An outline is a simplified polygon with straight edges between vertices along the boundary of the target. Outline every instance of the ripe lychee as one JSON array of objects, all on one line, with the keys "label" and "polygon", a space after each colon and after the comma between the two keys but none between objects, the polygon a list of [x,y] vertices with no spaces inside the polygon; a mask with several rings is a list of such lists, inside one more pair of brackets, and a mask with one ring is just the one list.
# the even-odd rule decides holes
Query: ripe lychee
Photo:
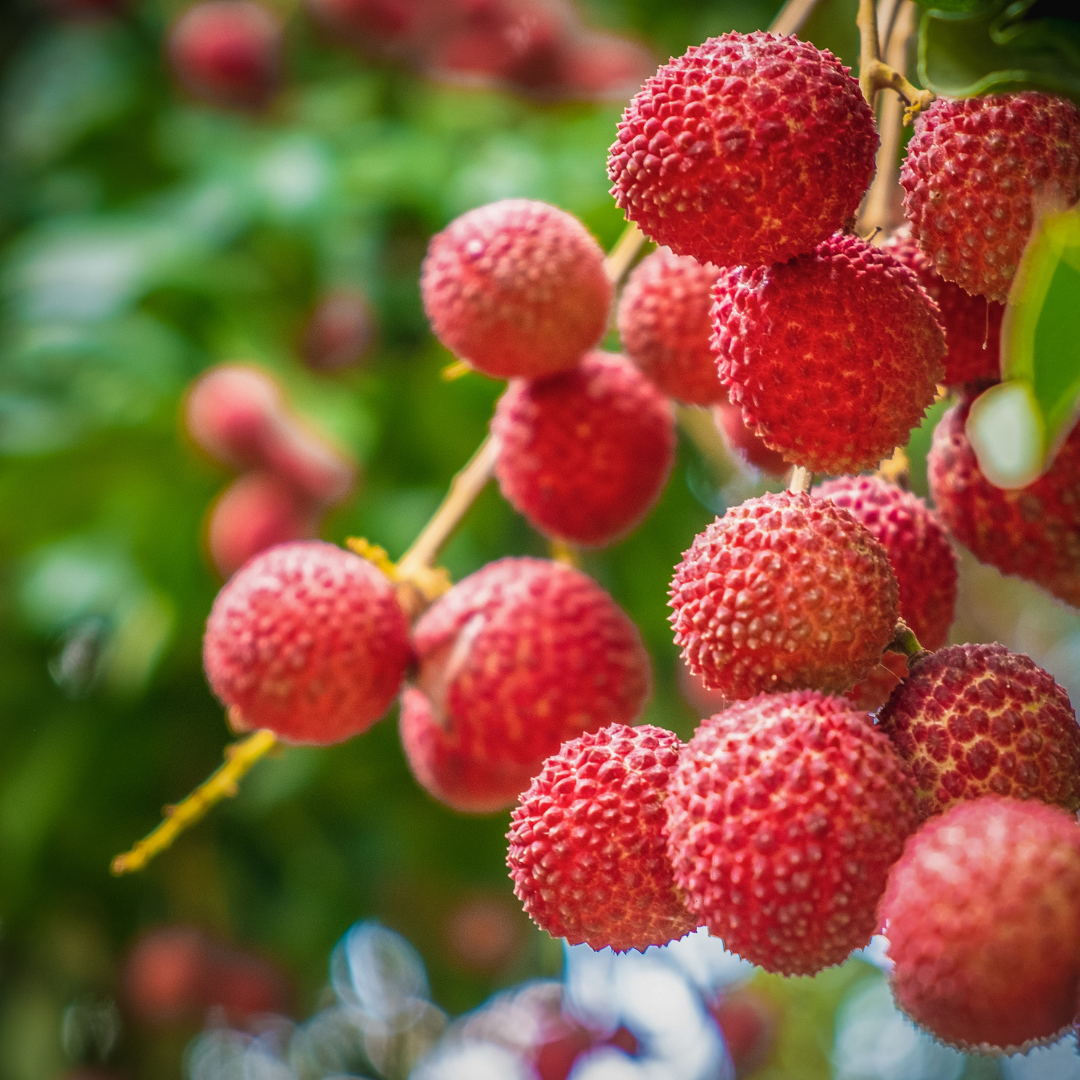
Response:
[{"label": "ripe lychee", "polygon": [[634,624],[602,588],[581,572],[563,564],[530,558],[503,558],[467,577],[437,601],[421,618],[414,628],[414,645],[420,664],[417,687],[405,691],[401,716],[402,741],[413,773],[434,797],[463,812],[488,812],[511,806],[561,742],[612,723],[632,723],[647,698],[651,682],[650,661]]},{"label": "ripe lychee", "polygon": [[911,270],[857,236],[836,234],[811,252],[782,265],[728,268],[715,285],[712,314],[720,377],[732,401],[741,407],[745,423],[788,460],[814,471],[845,473],[870,468],[908,440],[909,434],[936,396],[936,386],[944,374],[945,339],[933,305]]},{"label": "ripe lychee", "polygon": [[569,741],[546,760],[512,814],[507,861],[517,894],[528,914],[540,928],[573,944],[587,943],[592,949],[640,950],[685,936],[698,925],[675,885],[667,855],[665,799],[682,744],[673,733],[648,725],[633,728],[617,723]]},{"label": "ripe lychee", "polygon": [[753,498],[729,510],[698,535],[675,570],[670,592],[675,641],[693,673],[701,675],[707,687],[722,691],[729,700],[747,699],[759,693],[807,688],[843,692],[867,674],[893,636],[897,617],[897,584],[886,553],[877,540],[845,510],[807,495],[784,492]]},{"label": "ripe lychee", "polygon": [[1004,306],[980,296],[972,296],[957,285],[941,277],[908,231],[904,229],[890,237],[881,245],[881,249],[915,272],[928,295],[937,304],[939,320],[945,332],[947,353],[944,359],[945,373],[943,381],[948,386],[999,381],[1001,377],[1000,356],[1000,341]]},{"label": "ripe lychee", "polygon": [[179,81],[193,96],[226,108],[258,110],[267,106],[279,88],[282,75],[282,27],[279,18],[273,10],[254,0],[201,0],[182,13],[169,33],[168,48],[171,63]]},{"label": "ripe lychee", "polygon": [[807,975],[844,961],[852,950],[864,946],[877,929],[876,907],[892,865],[900,856],[904,840],[917,824],[910,771],[889,742],[849,702],[810,691],[760,696],[734,705],[702,723],[682,755],[668,795],[669,851],[677,884],[685,891],[690,910],[732,951],[772,972]]},{"label": "ripe lychee", "polygon": [[452,352],[486,374],[500,378],[541,376],[573,368],[586,351],[598,343],[606,328],[614,288],[605,271],[603,251],[582,224],[570,214],[544,203],[525,199],[508,199],[470,210],[432,238],[420,277],[424,306],[437,338]]},{"label": "ripe lychee", "polygon": [[1067,99],[1033,91],[957,99],[939,98],[917,117],[899,178],[905,189],[904,210],[912,226],[912,234],[939,274],[970,292],[1004,304],[1025,246],[1040,210],[1065,210],[1080,198],[1080,110]]},{"label": "ripe lychee", "polygon": [[743,421],[741,407],[725,401],[712,407],[714,419],[728,452],[746,465],[772,476],[784,476],[792,467],[779,452],[769,447],[760,436],[751,431]]},{"label": "ripe lychee", "polygon": [[498,402],[490,429],[499,449],[494,472],[504,497],[544,535],[586,546],[605,546],[635,528],[660,496],[674,461],[676,438],[671,403],[632,365],[620,356],[595,351],[587,354],[575,370],[541,379],[513,381]]},{"label": "ripe lychee", "polygon": [[333,373],[358,367],[370,354],[377,336],[377,325],[372,307],[363,293],[356,289],[339,288],[328,293],[319,300],[304,326],[300,348],[301,359],[309,369],[322,373]]},{"label": "ripe lychee", "polygon": [[336,36],[366,53],[378,55],[396,55],[414,46],[431,12],[431,4],[426,0],[306,0],[306,5],[313,18]]},{"label": "ripe lychee", "polygon": [[851,220],[872,177],[878,140],[872,112],[847,70],[834,55],[793,37],[757,32],[746,35],[733,32],[711,39],[662,66],[630,102],[619,125],[618,138],[609,151],[608,172],[617,205],[651,238],[679,253],[724,266],[781,262],[809,250]]},{"label": "ripe lychee", "polygon": [[625,100],[631,97],[655,68],[656,62],[650,51],[640,43],[608,32],[581,29],[564,46],[561,65],[561,87],[566,97],[589,100]]},{"label": "ripe lychee", "polygon": [[958,801],[992,795],[1022,799],[1038,799],[1074,811],[1080,808],[1080,728],[1066,692],[1026,655],[1013,654],[997,643],[953,646],[911,660],[911,671],[878,715],[878,723],[912,767],[917,783],[917,806],[921,819],[940,813]]},{"label": "ripe lychee", "polygon": [[646,257],[632,273],[622,293],[618,311],[618,329],[623,350],[629,359],[666,394],[686,404],[707,405],[726,400],[726,394],[719,381],[716,361],[711,348],[711,290],[721,272],[718,268],[661,248]]},{"label": "ripe lychee", "polygon": [[957,540],[969,548],[979,561],[995,567],[1004,573],[1031,580],[1070,605],[1080,608],[1080,424],[1072,430],[1048,471],[1024,489],[1002,490],[984,478],[965,430],[971,400],[963,400],[944,413],[935,430],[927,461],[929,485],[938,515]]},{"label": "ripe lychee", "polygon": [[401,685],[410,653],[407,622],[391,584],[372,564],[329,543],[301,541],[272,547],[247,563],[219,592],[208,619],[203,648],[204,665],[212,690],[237,718],[239,726],[269,728],[288,742],[324,745],[341,741],[368,729],[389,707]]},{"label": "ripe lychee", "polygon": [[989,797],[958,805],[923,825],[907,844],[891,875],[879,908],[894,965],[891,978],[896,1004],[943,1043],[982,1053],[1015,1053],[1062,1035],[1076,1020],[1080,969],[1080,828],[1073,817],[1041,803]]}]

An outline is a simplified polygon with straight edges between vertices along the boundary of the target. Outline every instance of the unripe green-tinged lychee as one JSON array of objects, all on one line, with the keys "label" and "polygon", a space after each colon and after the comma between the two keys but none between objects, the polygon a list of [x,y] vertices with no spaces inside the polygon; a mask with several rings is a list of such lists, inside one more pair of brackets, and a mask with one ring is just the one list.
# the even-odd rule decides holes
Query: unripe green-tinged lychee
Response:
[{"label": "unripe green-tinged lychee", "polygon": [[843,692],[867,674],[893,636],[897,615],[897,584],[886,553],[877,540],[845,510],[809,495],[784,492],[751,499],[729,510],[697,536],[676,568],[670,591],[675,640],[693,673],[701,675],[707,687],[722,691],[729,700],[746,699],[760,693],[807,688]]},{"label": "unripe green-tinged lychee", "polygon": [[405,690],[401,718],[402,741],[413,773],[432,795],[458,810],[486,813],[512,805],[544,762],[564,741],[613,723],[632,723],[647,698],[651,681],[650,662],[636,627],[609,595],[586,574],[563,564],[531,558],[503,558],[467,577],[437,601],[421,618],[414,628],[414,645],[420,664],[416,688]]},{"label": "unripe green-tinged lychee", "polygon": [[276,546],[250,560],[219,592],[208,619],[203,648],[204,668],[213,691],[235,716],[237,726],[267,728],[291,743],[330,744],[367,730],[389,708],[401,685],[410,653],[407,622],[390,582],[370,563],[333,545],[316,541],[300,541]]},{"label": "unripe green-tinged lychee", "polygon": [[856,236],[836,234],[810,252],[781,265],[727,268],[714,287],[713,347],[718,357],[719,373],[733,403],[740,405],[745,423],[788,460],[816,472],[845,473],[870,468],[908,440],[910,431],[933,401],[944,370],[945,339],[934,306],[910,269]]},{"label": "unripe green-tinged lychee", "polygon": [[972,296],[957,285],[942,278],[906,228],[886,239],[881,248],[916,273],[922,286],[937,306],[939,320],[945,332],[947,352],[944,359],[945,373],[942,381],[949,386],[1000,381],[1000,341],[1004,306],[980,296]]},{"label": "unripe green-tinged lychee", "polygon": [[912,234],[939,274],[970,292],[1004,304],[1038,212],[1067,209],[1080,197],[1080,110],[1067,99],[1033,91],[957,99],[939,98],[916,117],[900,177],[905,190],[904,209],[912,227]]},{"label": "unripe green-tinged lychee", "polygon": [[990,797],[959,805],[925,823],[909,840],[892,872],[879,908],[894,965],[890,981],[898,1007],[941,1041],[958,1048],[983,1053],[1015,1053],[1063,1035],[1076,1019],[1080,972],[1080,829],[1074,817],[1045,804]]},{"label": "unripe green-tinged lychee", "polygon": [[604,546],[632,530],[643,519],[660,496],[674,461],[676,438],[673,412],[669,401],[632,365],[621,356],[595,351],[587,354],[575,370],[544,378],[513,381],[498,402],[490,428],[498,446],[495,474],[504,497],[544,535],[584,546]]},{"label": "unripe green-tinged lychee", "polygon": [[911,774],[887,739],[846,700],[804,691],[762,696],[737,704],[703,722],[683,752],[668,798],[669,850],[677,884],[686,892],[688,906],[730,950],[768,970],[790,975],[809,974],[844,961],[852,950],[864,946],[879,926],[875,911],[889,872],[916,822]]},{"label": "unripe green-tinged lychee", "polygon": [[618,138],[609,151],[608,172],[616,202],[647,236],[679,253],[723,266],[780,262],[810,250],[853,217],[872,176],[878,142],[872,112],[847,70],[834,55],[793,37],[757,32],[746,35],[733,32],[711,39],[663,65],[630,102],[619,125]]},{"label": "unripe green-tinged lychee", "polygon": [[917,783],[917,808],[922,819],[941,812],[957,802],[992,795],[1022,799],[1038,799],[1074,811],[1080,808],[1080,728],[1066,692],[1026,655],[1013,654],[997,643],[953,646],[911,660],[910,673],[879,713],[878,723],[912,767]]},{"label": "unripe green-tinged lychee", "polygon": [[513,812],[507,859],[516,894],[537,926],[573,944],[588,943],[593,949],[640,950],[684,936],[698,925],[675,885],[666,849],[667,835],[664,802],[682,744],[673,733],[649,725],[633,728],[617,723],[569,741],[548,758]]},{"label": "unripe green-tinged lychee", "polygon": [[542,376],[574,367],[585,352],[596,345],[606,330],[613,289],[599,244],[575,217],[553,206],[527,199],[507,199],[469,211],[432,238],[421,274],[421,294],[435,334],[450,351],[486,374],[501,378]]},{"label": "unripe green-tinged lychee", "polygon": [[720,273],[718,268],[688,256],[679,256],[661,247],[645,258],[632,273],[622,293],[618,311],[618,326],[621,344],[625,354],[664,393],[686,404],[708,405],[726,400],[726,394],[719,381],[715,359],[711,347],[711,290]]},{"label": "unripe green-tinged lychee", "polygon": [[1024,489],[1004,490],[992,485],[982,473],[965,429],[971,400],[962,400],[943,415],[935,430],[927,463],[929,487],[938,515],[956,539],[969,548],[978,560],[1002,571],[1034,582],[1070,605],[1080,608],[1080,424],[1071,431],[1048,471]]}]

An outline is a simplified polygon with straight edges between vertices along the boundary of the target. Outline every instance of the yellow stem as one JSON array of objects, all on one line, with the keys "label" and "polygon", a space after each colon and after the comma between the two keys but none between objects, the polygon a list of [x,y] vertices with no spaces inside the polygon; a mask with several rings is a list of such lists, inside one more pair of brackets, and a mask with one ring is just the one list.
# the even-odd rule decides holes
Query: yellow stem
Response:
[{"label": "yellow stem", "polygon": [[934,94],[927,90],[920,90],[908,81],[902,73],[882,61],[875,0],[859,0],[857,20],[861,43],[860,60],[860,86],[867,101],[873,106],[877,92],[886,89],[891,89],[900,95],[906,106],[904,117],[905,124],[934,100]]},{"label": "yellow stem", "polygon": [[575,568],[580,566],[580,558],[578,550],[574,545],[558,539],[552,539],[549,543],[550,556],[552,560]]},{"label": "yellow stem", "polygon": [[803,466],[794,466],[791,472],[788,484],[788,491],[793,494],[797,494],[809,492],[813,481],[813,474]]}]

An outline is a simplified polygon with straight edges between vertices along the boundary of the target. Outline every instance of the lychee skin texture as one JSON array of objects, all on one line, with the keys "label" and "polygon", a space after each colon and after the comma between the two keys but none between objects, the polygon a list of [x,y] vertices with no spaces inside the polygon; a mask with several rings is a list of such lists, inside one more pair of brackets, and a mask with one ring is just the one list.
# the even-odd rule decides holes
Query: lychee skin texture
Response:
[{"label": "lychee skin texture", "polygon": [[745,423],[788,460],[814,471],[839,474],[871,468],[906,441],[932,401],[944,372],[945,339],[933,305],[911,270],[857,236],[836,234],[809,253],[782,265],[727,268],[714,287],[713,342],[720,378],[733,402],[741,406]]},{"label": "lychee skin texture", "polygon": [[701,676],[707,687],[722,691],[729,700],[747,699],[761,693],[803,689],[844,692],[876,665],[894,632],[897,615],[897,584],[885,550],[847,511],[803,493],[782,492],[751,499],[725,513],[696,537],[676,569],[670,591],[675,641],[693,673]]},{"label": "lychee skin texture", "polygon": [[879,909],[895,966],[890,980],[898,1007],[940,1040],[957,1048],[985,1053],[1014,1053],[1057,1038],[1075,1021],[1080,983],[1080,826],[1062,811],[1039,803],[989,797],[958,805],[930,821],[911,837],[891,874]]},{"label": "lychee skin texture", "polygon": [[748,35],[730,33],[711,39],[662,66],[630,102],[619,125],[618,138],[609,151],[608,170],[616,203],[649,237],[679,253],[724,266],[781,262],[809,250],[851,220],[873,175],[878,142],[873,116],[855,81],[836,57],[796,38],[757,32]]},{"label": "lychee skin texture", "polygon": [[676,882],[687,894],[688,906],[730,950],[774,973],[807,975],[844,961],[853,949],[864,946],[879,927],[875,912],[891,865],[899,858],[905,838],[916,826],[911,775],[889,742],[846,700],[807,691],[758,697],[738,704],[703,722],[684,751],[668,797],[669,847]]},{"label": "lychee skin texture", "polygon": [[632,723],[645,703],[651,686],[651,664],[636,627],[611,597],[588,576],[564,564],[529,558],[503,558],[464,579],[429,608],[415,626],[413,642],[419,661],[418,688],[406,690],[401,711],[401,735],[409,764],[420,783],[438,800],[464,812],[490,812],[512,806],[543,763],[564,741],[613,723]]},{"label": "lychee skin texture", "polygon": [[947,352],[944,359],[945,373],[943,381],[947,386],[960,386],[967,383],[984,383],[997,382],[1001,380],[1000,341],[1004,306],[980,296],[972,296],[957,285],[942,278],[934,269],[933,264],[906,230],[892,236],[881,245],[881,249],[915,272],[922,286],[938,308],[939,320],[945,332]]},{"label": "lychee skin texture", "polygon": [[248,727],[269,728],[287,742],[323,745],[342,741],[367,729],[389,708],[401,685],[410,655],[407,621],[389,581],[370,563],[333,545],[317,541],[300,541],[271,548],[248,562],[219,592],[208,619],[203,650],[205,672],[215,694]]},{"label": "lychee skin texture", "polygon": [[1069,100],[1033,91],[954,100],[939,98],[917,117],[899,178],[905,189],[904,209],[917,242],[941,277],[956,283],[968,292],[1004,304],[1039,209],[1065,210],[1080,198],[1080,110]]},{"label": "lychee skin texture", "polygon": [[499,448],[494,472],[503,495],[537,530],[550,537],[589,547],[603,547],[633,530],[660,497],[674,461],[676,442],[674,415],[669,401],[631,364],[620,356],[595,351],[587,354],[575,370],[542,379],[513,381],[498,402],[490,428]]},{"label": "lychee skin texture", "polygon": [[592,949],[641,950],[682,937],[698,926],[674,883],[667,855],[665,797],[683,746],[673,733],[648,725],[632,728],[616,724],[567,742],[547,760],[513,812],[507,860],[518,897],[538,927],[573,944],[587,943]]},{"label": "lychee skin texture", "polygon": [[1014,654],[997,643],[954,646],[912,660],[910,673],[878,715],[878,725],[912,767],[917,783],[917,807],[922,820],[945,810],[957,802],[991,795],[1021,799],[1038,799],[1074,811],[1080,808],[1080,728],[1066,692],[1026,655]]},{"label": "lychee skin texture", "polygon": [[618,311],[618,327],[621,344],[627,357],[664,393],[686,404],[709,405],[726,400],[726,393],[720,383],[710,343],[712,328],[710,316],[711,290],[720,273],[718,268],[687,256],[679,256],[666,249],[658,249],[644,259],[632,273],[623,291]]},{"label": "lychee skin texture", "polygon": [[462,215],[432,239],[421,272],[421,289],[425,310],[437,337],[450,351],[484,373],[499,378],[542,376],[574,367],[585,352],[597,344],[605,332],[614,286],[606,275],[603,250],[575,217],[546,203],[523,199],[510,199],[483,206]]},{"label": "lychee skin texture", "polygon": [[1074,428],[1059,451],[1049,470],[1025,489],[1005,490],[995,487],[983,476],[965,430],[971,400],[963,400],[945,413],[937,425],[927,461],[929,486],[938,516],[957,539],[983,563],[993,566],[1003,573],[1031,580],[1073,607],[1080,607],[1080,425]]}]

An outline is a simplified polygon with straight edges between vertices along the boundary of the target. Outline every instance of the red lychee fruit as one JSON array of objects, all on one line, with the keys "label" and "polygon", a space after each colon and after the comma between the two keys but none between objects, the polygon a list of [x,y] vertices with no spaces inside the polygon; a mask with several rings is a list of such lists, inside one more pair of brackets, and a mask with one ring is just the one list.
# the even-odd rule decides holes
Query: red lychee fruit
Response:
[{"label": "red lychee fruit", "polygon": [[394,55],[416,44],[415,40],[430,15],[431,4],[426,0],[306,0],[306,6],[315,20],[336,36],[366,53],[378,55]]},{"label": "red lychee fruit", "polygon": [[871,668],[865,677],[844,693],[844,697],[853,703],[858,709],[869,712],[876,712],[888,699],[892,692],[908,672],[907,663],[903,654],[892,652],[885,652],[877,666]]},{"label": "red lychee fruit", "polygon": [[404,692],[400,730],[409,765],[422,785],[438,800],[464,812],[489,812],[511,806],[544,762],[564,741],[613,723],[631,723],[648,697],[651,679],[650,662],[636,627],[609,595],[588,576],[564,564],[529,558],[503,558],[470,575],[438,600],[416,623],[413,640],[420,664],[417,688]]},{"label": "red lychee fruit", "polygon": [[711,350],[711,290],[721,272],[718,268],[661,248],[646,257],[631,274],[623,291],[618,311],[618,329],[623,350],[629,359],[666,394],[684,403],[706,405],[726,400],[726,394],[719,381],[716,359]]},{"label": "red lychee fruit", "polygon": [[1004,306],[980,296],[972,296],[957,285],[942,278],[934,269],[931,262],[906,229],[891,236],[881,245],[881,249],[915,272],[928,295],[937,304],[939,320],[945,332],[947,353],[944,359],[945,373],[943,381],[947,386],[958,386],[971,382],[982,383],[999,381],[1001,377],[1000,342]]},{"label": "red lychee fruit", "polygon": [[330,292],[320,299],[311,313],[303,330],[300,351],[304,363],[309,369],[321,373],[333,373],[358,367],[372,351],[377,335],[377,326],[374,313],[368,300],[359,290],[341,288]]},{"label": "red lychee fruit", "polygon": [[775,1042],[780,1023],[777,1006],[761,993],[750,987],[743,986],[724,991],[718,998],[708,1004],[708,1009],[720,1028],[738,1080],[751,1076],[767,1060]]},{"label": "red lychee fruit", "polygon": [[197,1019],[205,1009],[208,991],[207,978],[208,972],[209,942],[198,929],[182,926],[166,926],[146,933],[133,946],[122,967],[122,999],[127,1009],[138,1021],[154,1025]]},{"label": "red lychee fruit", "polygon": [[586,355],[575,370],[541,379],[513,381],[498,402],[490,428],[498,446],[495,474],[504,497],[544,535],[584,546],[602,547],[627,534],[643,519],[660,496],[674,461],[676,441],[673,411],[667,399],[631,364],[619,356],[595,351]]},{"label": "red lychee fruit", "polygon": [[834,55],[793,37],[757,32],[746,35],[733,32],[711,39],[662,66],[630,102],[619,125],[618,138],[609,151],[608,172],[617,205],[651,238],[679,253],[724,266],[781,262],[809,250],[851,220],[873,175],[878,142],[873,115],[856,82]]},{"label": "red lychee fruit", "polygon": [[185,89],[194,96],[210,103],[234,109],[259,110],[266,107],[279,89],[282,76],[282,25],[273,10],[254,0],[203,0],[185,10],[173,25],[168,38],[168,52],[176,76]]},{"label": "red lychee fruit", "polygon": [[789,461],[817,472],[844,473],[870,468],[908,441],[909,433],[933,401],[944,370],[945,339],[933,305],[912,271],[857,236],[836,234],[809,253],[782,265],[727,268],[714,287],[713,340],[721,379],[748,426]]},{"label": "red lychee fruit", "polygon": [[910,673],[878,715],[878,726],[893,740],[901,756],[912,766],[917,784],[917,808],[922,819],[940,813],[958,801],[992,795],[1054,803],[1073,811],[1080,809],[1080,728],[1066,692],[1026,655],[1013,654],[997,643],[948,647],[910,661]]},{"label": "red lychee fruit", "polygon": [[702,676],[707,687],[722,691],[729,700],[747,699],[759,693],[796,689],[847,690],[877,663],[894,633],[897,616],[897,584],[885,550],[846,510],[808,495],[785,492],[753,498],[729,510],[698,535],[675,570],[670,592],[675,641],[693,673]]},{"label": "red lychee fruit", "polygon": [[503,893],[486,892],[465,897],[448,911],[443,930],[444,941],[449,954],[458,965],[472,971],[491,975],[504,967],[519,954],[525,941],[527,924],[511,898]]},{"label": "red lychee fruit", "polygon": [[301,541],[276,546],[250,560],[219,592],[208,619],[203,648],[204,668],[213,691],[245,727],[269,728],[288,742],[324,745],[341,741],[368,729],[389,707],[401,685],[410,653],[407,622],[391,584],[372,564],[329,543]]},{"label": "red lychee fruit", "polygon": [[680,657],[677,662],[676,679],[679,690],[684,700],[696,713],[701,718],[707,717],[726,708],[730,704],[721,692],[706,687],[700,676],[692,674],[685,661]]},{"label": "red lychee fruit", "polygon": [[666,818],[664,802],[682,744],[673,733],[648,725],[632,728],[618,723],[567,742],[545,762],[512,814],[507,861],[518,897],[535,923],[554,937],[564,938],[571,944],[587,943],[592,949],[640,950],[682,937],[698,927],[674,881],[666,855]]},{"label": "red lychee fruit", "polygon": [[[885,549],[899,586],[899,612],[924,648],[932,651],[944,645],[954,619],[958,584],[957,560],[943,526],[920,498],[877,476],[848,477],[830,479],[814,489],[812,495],[828,499],[848,512],[874,536]],[[865,708],[876,709],[884,702],[906,668],[902,655],[889,653],[882,660],[883,671],[875,670],[850,696]]]},{"label": "red lychee fruit", "polygon": [[878,927],[876,910],[890,867],[900,856],[905,838],[916,827],[912,777],[892,745],[847,700],[804,691],[760,696],[734,705],[702,723],[683,753],[668,795],[669,847],[676,883],[685,891],[689,907],[730,950],[772,972],[789,975],[813,973],[844,961],[852,950],[865,946]]},{"label": "red lychee fruit", "polygon": [[523,199],[508,199],[469,211],[432,238],[421,272],[421,290],[425,308],[437,338],[453,353],[488,375],[501,378],[541,376],[572,368],[605,333],[613,290],[598,243],[575,217],[549,204]]},{"label": "red lychee fruit", "polygon": [[769,447],[761,437],[748,428],[743,421],[741,407],[726,401],[713,407],[714,420],[729,453],[744,464],[771,476],[780,477],[790,471],[791,466],[779,452]]},{"label": "red lychee fruit", "polygon": [[900,177],[905,190],[904,208],[916,240],[941,276],[970,292],[1003,304],[1039,211],[1065,209],[1080,198],[1080,110],[1067,99],[1030,91],[955,100],[938,98],[916,118]]},{"label": "red lychee fruit", "polygon": [[979,561],[998,568],[1001,572],[1031,580],[1073,607],[1080,607],[1080,424],[1072,430],[1048,471],[1024,489],[1002,490],[984,478],[965,430],[971,400],[963,400],[944,413],[935,430],[927,462],[929,487],[938,515],[956,539],[969,548]]},{"label": "red lychee fruit", "polygon": [[227,578],[258,553],[279,543],[315,538],[318,533],[320,515],[310,501],[289,484],[272,474],[251,472],[235,480],[215,502],[210,512],[207,530],[207,544],[211,561],[222,578]]},{"label": "red lychee fruit", "polygon": [[1018,1053],[1037,1043],[1054,1041],[1074,1023],[1080,986],[1080,828],[1073,817],[1041,803],[989,797],[958,805],[928,822],[910,839],[892,872],[879,909],[895,965],[890,979],[897,1006],[946,1045],[981,1053]]},{"label": "red lychee fruit", "polygon": [[624,100],[634,94],[657,65],[651,52],[642,44],[617,35],[600,31],[587,30],[576,34],[564,47],[562,56],[561,87],[566,97],[590,100]]}]

